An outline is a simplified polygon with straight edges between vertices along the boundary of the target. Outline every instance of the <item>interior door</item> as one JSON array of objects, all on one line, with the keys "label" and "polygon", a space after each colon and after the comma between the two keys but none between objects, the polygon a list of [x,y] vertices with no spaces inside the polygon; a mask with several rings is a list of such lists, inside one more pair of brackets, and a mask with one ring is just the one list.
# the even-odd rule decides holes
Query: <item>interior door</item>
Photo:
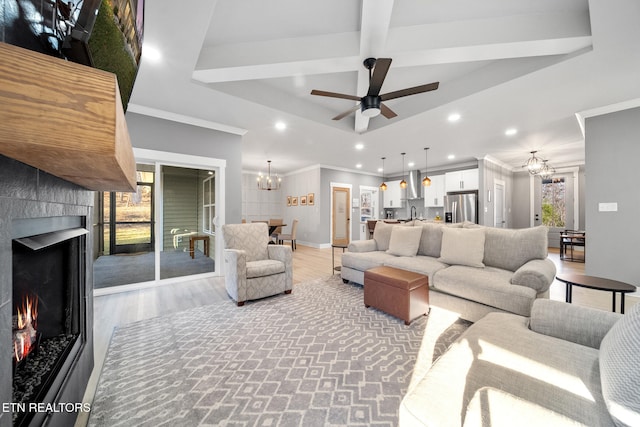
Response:
[{"label": "interior door", "polygon": [[495,199],[494,208],[494,226],[499,228],[503,228],[506,226],[505,211],[505,182],[497,180],[494,183],[494,201]]},{"label": "interior door", "polygon": [[548,179],[542,179],[538,177],[534,177],[534,225],[544,225],[549,227],[549,247],[559,248],[560,232],[566,229],[575,229],[574,214],[574,177],[572,173],[559,173]]},{"label": "interior door", "polygon": [[332,187],[332,244],[335,245],[347,246],[349,242],[350,216],[350,189],[345,187]]}]

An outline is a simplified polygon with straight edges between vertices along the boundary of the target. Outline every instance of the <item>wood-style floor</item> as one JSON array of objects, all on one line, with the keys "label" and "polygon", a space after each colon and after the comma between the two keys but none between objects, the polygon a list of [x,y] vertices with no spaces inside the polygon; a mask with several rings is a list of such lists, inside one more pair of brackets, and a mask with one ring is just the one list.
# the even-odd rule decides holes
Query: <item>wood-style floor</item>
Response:
[{"label": "wood-style floor", "polygon": [[[91,402],[93,397],[108,345],[114,328],[134,322],[229,299],[225,289],[223,278],[216,278],[193,280],[187,278],[184,282],[147,289],[103,296],[94,297],[94,327],[95,367],[85,395],[85,402]],[[295,284],[318,278],[327,277],[332,274],[332,252],[331,248],[319,249],[299,245],[293,255],[293,276],[295,293]],[[611,310],[611,293],[573,287],[573,303],[605,310]],[[550,257],[556,265],[558,272],[584,274],[584,263],[560,261],[558,249],[550,249]],[[556,280],[552,285],[550,291],[550,299],[565,301],[565,284]],[[75,427],[86,426],[87,417],[81,415]],[[341,249],[335,249],[335,266],[340,265]],[[627,298],[627,310],[636,302],[635,298]]]}]

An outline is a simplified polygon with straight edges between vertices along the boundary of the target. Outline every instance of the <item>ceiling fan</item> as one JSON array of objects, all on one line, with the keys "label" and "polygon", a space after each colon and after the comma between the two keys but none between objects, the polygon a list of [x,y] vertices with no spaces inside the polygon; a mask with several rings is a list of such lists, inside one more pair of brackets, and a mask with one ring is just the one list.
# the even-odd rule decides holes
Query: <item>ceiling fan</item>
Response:
[{"label": "ceiling fan", "polygon": [[312,90],[310,94],[315,95],[359,101],[361,103],[354,107],[334,117],[333,120],[339,120],[360,109],[363,115],[370,118],[381,114],[388,119],[390,119],[398,115],[381,102],[384,101],[421,93],[438,89],[439,82],[436,82],[379,95],[383,83],[392,61],[392,58],[366,58],[363,63],[365,67],[369,70],[369,88],[367,94],[363,97],[332,92],[316,90]]}]

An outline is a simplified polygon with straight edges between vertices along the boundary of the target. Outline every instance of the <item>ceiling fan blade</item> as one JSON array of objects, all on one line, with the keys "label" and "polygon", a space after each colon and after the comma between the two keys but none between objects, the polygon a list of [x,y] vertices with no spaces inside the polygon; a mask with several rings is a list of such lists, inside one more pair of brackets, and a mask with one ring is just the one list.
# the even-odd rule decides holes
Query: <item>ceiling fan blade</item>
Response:
[{"label": "ceiling fan blade", "polygon": [[359,101],[361,100],[361,98],[353,95],[350,95],[332,92],[316,90],[312,90],[310,95],[315,95],[329,97]]},{"label": "ceiling fan blade", "polygon": [[378,96],[387,73],[391,64],[392,60],[391,58],[380,58],[376,60],[375,65],[373,70],[373,74],[370,80],[369,88],[367,96]]},{"label": "ceiling fan blade", "polygon": [[354,107],[342,113],[335,117],[331,119],[333,120],[340,120],[345,117],[360,109],[360,104],[359,104]]},{"label": "ceiling fan blade", "polygon": [[439,83],[440,82],[436,82],[428,84],[405,89],[384,94],[380,96],[381,101],[385,101],[402,97],[421,93],[438,89]]},{"label": "ceiling fan blade", "polygon": [[397,116],[397,114],[385,105],[381,103],[380,106],[381,114],[388,119],[389,119],[393,118]]}]

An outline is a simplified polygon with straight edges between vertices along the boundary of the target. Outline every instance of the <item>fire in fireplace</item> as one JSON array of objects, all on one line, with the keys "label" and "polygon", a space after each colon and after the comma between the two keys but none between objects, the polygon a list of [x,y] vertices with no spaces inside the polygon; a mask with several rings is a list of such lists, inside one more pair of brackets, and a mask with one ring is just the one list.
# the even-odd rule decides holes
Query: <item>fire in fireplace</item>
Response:
[{"label": "fire in fireplace", "polygon": [[39,335],[36,329],[37,311],[37,306],[38,300],[37,296],[26,296],[22,304],[18,306],[17,312],[13,319],[13,336],[14,364],[23,361],[32,351],[36,352],[38,347]]},{"label": "fire in fireplace", "polygon": [[[87,231],[81,226],[82,219],[70,217],[59,224],[57,219],[43,228],[48,232],[13,239],[12,246],[13,298],[12,332],[13,340],[13,403],[21,407],[35,403],[50,403],[51,396],[55,396],[69,372],[85,341],[85,268],[86,248],[85,235]],[[34,413],[17,411],[13,415],[13,426],[31,425]],[[39,230],[45,221],[38,219],[21,228]]]}]

